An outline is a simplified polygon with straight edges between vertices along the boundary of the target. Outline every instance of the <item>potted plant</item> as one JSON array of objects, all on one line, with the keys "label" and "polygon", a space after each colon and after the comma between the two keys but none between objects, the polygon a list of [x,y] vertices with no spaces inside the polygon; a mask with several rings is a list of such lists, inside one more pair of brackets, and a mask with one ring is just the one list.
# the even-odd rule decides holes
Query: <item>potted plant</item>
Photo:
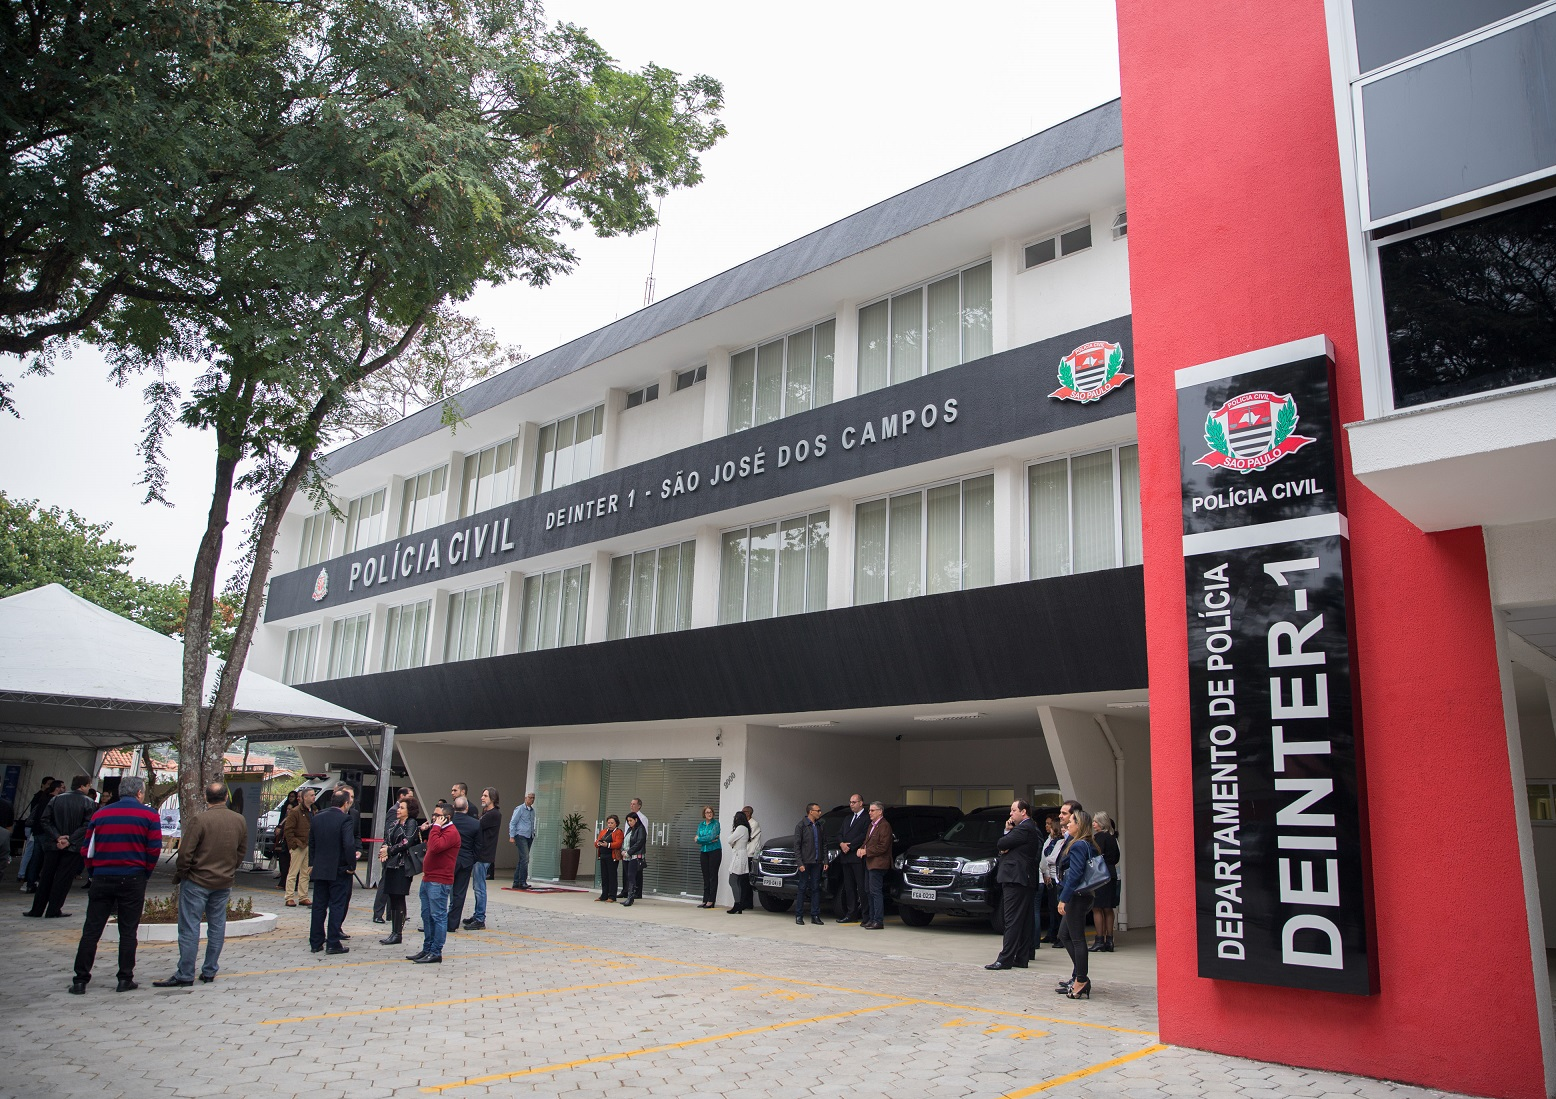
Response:
[{"label": "potted plant", "polygon": [[[137,937],[140,942],[176,942],[178,934],[178,912],[179,888],[176,884],[166,898],[151,897],[145,900]],[[275,927],[277,919],[275,914],[254,911],[252,897],[229,900],[227,913],[226,938],[234,938],[266,933]],[[200,926],[200,938],[206,938],[206,925],[203,921]],[[109,926],[117,935],[117,918],[112,918]]]},{"label": "potted plant", "polygon": [[562,848],[560,855],[560,876],[562,880],[575,880],[579,869],[581,854],[579,846],[585,826],[585,820],[582,814],[575,811],[561,820]]}]

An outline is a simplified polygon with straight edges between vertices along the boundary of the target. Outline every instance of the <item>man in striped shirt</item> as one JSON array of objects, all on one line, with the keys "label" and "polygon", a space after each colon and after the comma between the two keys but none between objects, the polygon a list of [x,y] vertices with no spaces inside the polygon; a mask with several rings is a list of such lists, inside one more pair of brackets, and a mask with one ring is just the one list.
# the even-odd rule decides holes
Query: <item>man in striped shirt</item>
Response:
[{"label": "man in striped shirt", "polygon": [[144,804],[145,780],[133,776],[120,779],[118,800],[99,809],[89,821],[84,847],[90,882],[88,908],[75,962],[75,975],[69,992],[83,995],[90,980],[98,944],[110,914],[118,916],[119,952],[116,992],[137,989],[134,977],[137,933],[141,917],[147,880],[156,866],[163,846],[159,813]]}]

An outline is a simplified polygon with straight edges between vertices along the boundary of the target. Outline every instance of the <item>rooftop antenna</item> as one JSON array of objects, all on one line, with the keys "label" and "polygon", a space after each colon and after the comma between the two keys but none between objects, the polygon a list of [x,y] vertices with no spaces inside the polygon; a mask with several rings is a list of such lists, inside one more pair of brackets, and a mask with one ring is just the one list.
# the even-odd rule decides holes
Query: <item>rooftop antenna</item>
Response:
[{"label": "rooftop antenna", "polygon": [[644,307],[652,304],[655,299],[655,277],[654,273],[657,257],[657,243],[659,232],[659,215],[662,210],[663,195],[660,195],[656,206],[656,222],[651,255],[650,271],[645,281]]}]

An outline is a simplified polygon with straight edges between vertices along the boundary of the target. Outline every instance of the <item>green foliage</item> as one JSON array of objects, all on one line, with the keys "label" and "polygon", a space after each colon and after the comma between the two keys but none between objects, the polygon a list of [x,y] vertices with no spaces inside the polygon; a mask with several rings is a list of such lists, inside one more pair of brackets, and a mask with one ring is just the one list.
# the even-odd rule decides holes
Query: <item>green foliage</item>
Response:
[{"label": "green foliage", "polygon": [[1214,450],[1228,457],[1232,457],[1232,452],[1222,424],[1212,414],[1207,416],[1204,433],[1208,445]]},{"label": "green foliage", "polygon": [[[165,897],[146,897],[144,904],[140,923],[149,924],[177,924],[180,887],[175,884],[170,894]],[[252,896],[229,900],[226,917],[229,922],[249,919],[254,916]]]},{"label": "green foliage", "polygon": [[1072,391],[1076,389],[1076,385],[1074,371],[1072,365],[1066,360],[1061,360],[1058,376],[1061,385]]},{"label": "green foliage", "polygon": [[1272,448],[1278,446],[1290,436],[1297,421],[1297,416],[1294,402],[1288,398],[1282,406],[1277,415],[1272,443]]},{"label": "green foliage", "polygon": [[1123,355],[1121,347],[1115,347],[1109,352],[1106,364],[1106,381],[1110,381],[1122,371]]},{"label": "green foliage", "polygon": [[585,829],[585,820],[582,814],[575,811],[562,819],[561,823],[562,843],[563,849],[571,850],[578,848],[583,833]]}]

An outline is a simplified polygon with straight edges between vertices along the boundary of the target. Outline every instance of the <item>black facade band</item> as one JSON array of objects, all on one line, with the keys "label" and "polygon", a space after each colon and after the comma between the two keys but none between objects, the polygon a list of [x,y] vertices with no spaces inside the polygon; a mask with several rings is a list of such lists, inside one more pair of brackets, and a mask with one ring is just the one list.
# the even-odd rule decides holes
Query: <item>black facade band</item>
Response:
[{"label": "black facade band", "polygon": [[820,612],[299,685],[308,693],[393,723],[400,735],[451,730],[481,730],[822,711],[909,704],[1144,689],[1146,682],[1143,570],[1137,566]]},{"label": "black facade band", "polygon": [[[1135,388],[1110,364],[1107,381],[1073,399],[1055,399],[1055,384],[1067,393],[1060,362],[1078,347],[1093,343],[1118,345],[1125,371],[1133,368],[1130,320],[1123,317],[807,411],[496,508],[480,514],[271,579],[265,621],[276,621],[543,555],[866,476],[1133,413]],[[1071,369],[1065,376],[1083,386],[1088,373]]]}]

